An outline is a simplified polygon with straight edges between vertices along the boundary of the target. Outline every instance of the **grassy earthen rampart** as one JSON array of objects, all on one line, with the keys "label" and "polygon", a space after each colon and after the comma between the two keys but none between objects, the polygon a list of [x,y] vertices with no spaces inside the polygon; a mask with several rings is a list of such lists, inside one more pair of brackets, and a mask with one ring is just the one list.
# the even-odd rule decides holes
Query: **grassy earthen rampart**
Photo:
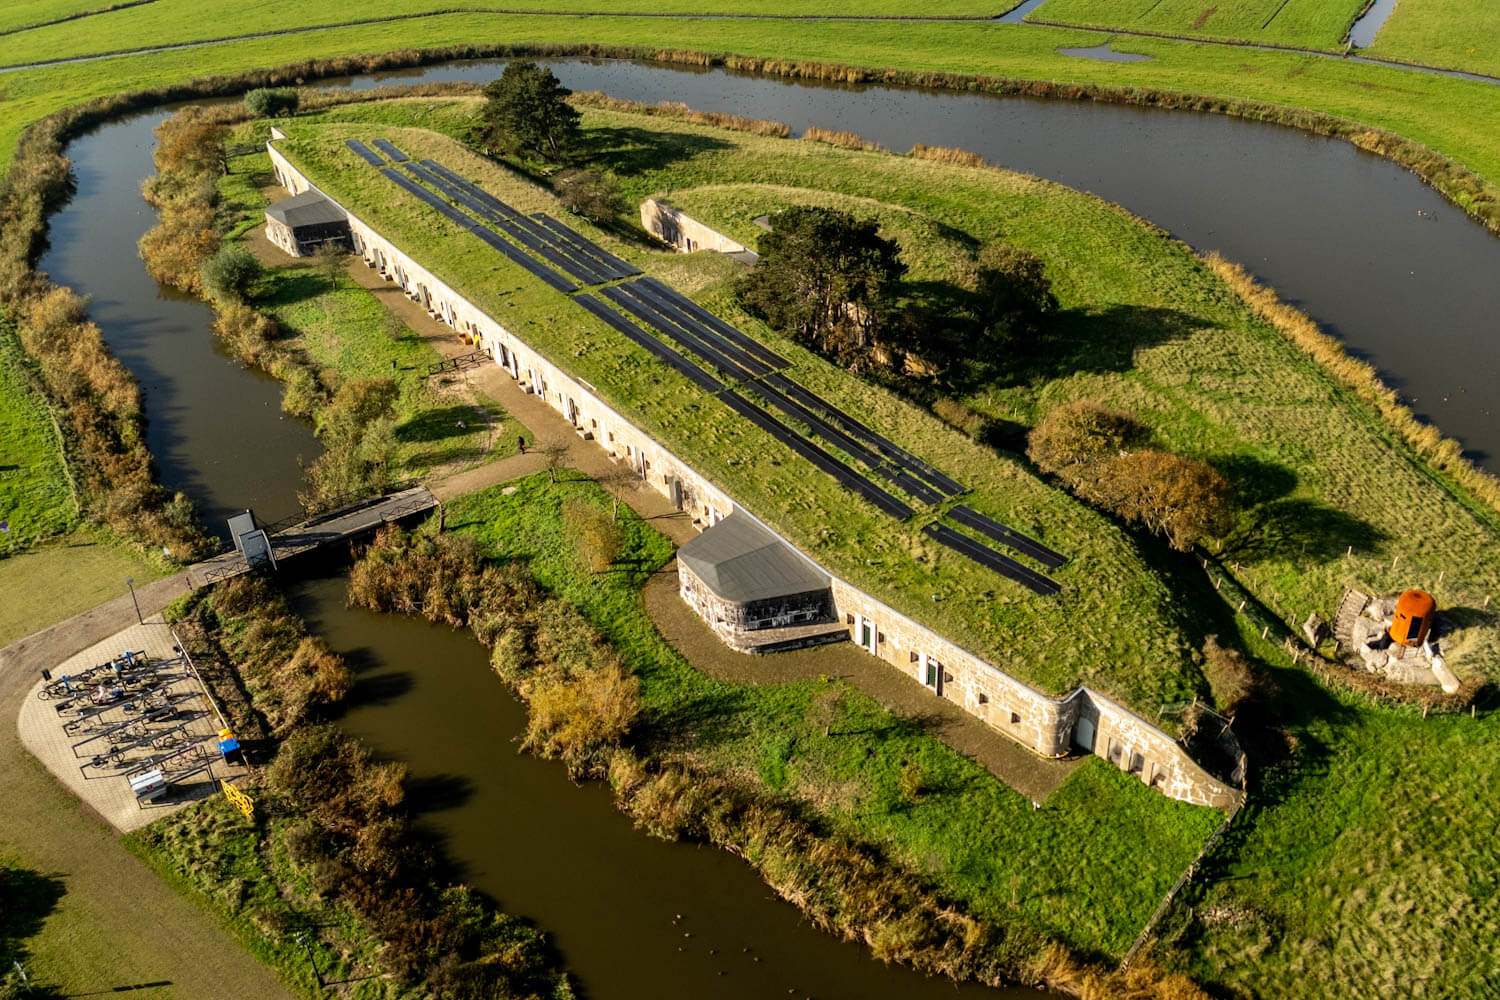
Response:
[{"label": "grassy earthen rampart", "polygon": [[[933,511],[900,523],[865,503],[631,342],[394,186],[345,147],[344,139],[386,137],[415,157],[432,157],[481,182],[520,211],[562,211],[549,193],[437,133],[388,123],[393,115],[408,114],[430,124],[461,123],[463,107],[436,108],[406,103],[397,108],[363,104],[329,114],[379,118],[382,124],[287,122],[277,149],[333,197],[564,369],[594,386],[607,403],[840,575],[1004,669],[1058,695],[1086,682],[1145,709],[1192,696],[1199,684],[1170,597],[1119,530],[1066,495],[1037,481],[1018,460],[983,449],[915,406],[841,372],[807,350],[742,319],[794,363],[788,374],[912,450],[974,490],[965,503],[1039,535],[1072,558],[1052,575],[1067,589],[1058,599],[1039,598],[974,563],[939,549],[919,531]],[[688,133],[675,126],[652,137],[648,159],[693,157],[736,156],[744,151],[719,137],[773,144],[786,163],[761,158],[760,166],[778,170],[817,168],[795,152],[816,153],[813,144],[748,136],[694,125]],[[675,284],[685,263],[676,254],[640,251],[570,218],[590,235]],[[602,112],[599,125],[637,126],[642,119]],[[1110,630],[1124,607],[1145,626]],[[1061,188],[1010,178],[1030,196]]]}]

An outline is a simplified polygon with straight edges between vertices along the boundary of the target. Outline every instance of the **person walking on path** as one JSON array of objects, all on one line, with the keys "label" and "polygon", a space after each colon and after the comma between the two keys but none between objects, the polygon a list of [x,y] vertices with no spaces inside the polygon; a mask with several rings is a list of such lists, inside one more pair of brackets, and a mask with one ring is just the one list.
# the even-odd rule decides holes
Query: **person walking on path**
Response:
[{"label": "person walking on path", "polygon": [[524,436],[518,436],[518,445],[520,454],[525,455],[527,452],[526,444]]}]

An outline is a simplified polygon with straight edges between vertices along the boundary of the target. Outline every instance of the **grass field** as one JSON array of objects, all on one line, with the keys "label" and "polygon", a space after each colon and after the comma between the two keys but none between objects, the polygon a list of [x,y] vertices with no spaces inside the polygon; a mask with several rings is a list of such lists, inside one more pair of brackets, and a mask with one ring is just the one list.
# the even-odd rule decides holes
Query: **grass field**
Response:
[{"label": "grass field", "polygon": [[1421,717],[1369,709],[1285,674],[1282,706],[1302,745],[1292,765],[1265,777],[1266,789],[1208,871],[1204,890],[1189,895],[1162,928],[1170,952],[1202,981],[1228,986],[1236,996],[1294,996],[1315,1000],[1382,995],[1439,1000],[1491,997],[1500,975],[1494,944],[1500,932],[1500,883],[1491,790],[1500,774],[1500,731],[1495,717]]},{"label": "grass field", "polygon": [[68,530],[77,521],[79,511],[70,486],[58,436],[46,404],[29,376],[29,362],[11,324],[0,318],[0,520],[8,522],[8,531],[0,534],[0,557],[22,550],[37,542]]},{"label": "grass field", "polygon": [[[738,53],[787,61],[821,60],[892,69],[969,73],[1132,88],[1146,87],[1312,109],[1387,129],[1444,153],[1493,181],[1500,180],[1500,151],[1492,139],[1500,130],[1500,90],[1490,85],[1290,53],[1225,49],[1153,39],[1131,39],[1123,47],[1154,56],[1151,62],[1118,64],[1060,56],[1057,47],[1095,45],[1105,39],[1100,33],[1002,24],[915,24],[823,22],[814,33],[796,22],[739,20],[607,19],[455,14],[424,19],[317,31],[280,37],[271,48],[257,40],[6,73],[3,78],[7,99],[0,114],[0,162],[8,159],[23,125],[56,109],[95,96],[190,79],[209,70],[227,72],[318,56],[343,56],[417,46],[468,44],[477,38],[517,44],[583,42]],[[161,44],[179,38],[185,19],[148,38]],[[48,55],[65,55],[71,46],[64,40],[46,50]],[[351,8],[332,8],[326,19],[348,16]],[[107,16],[125,18],[153,9],[148,7]],[[132,21],[119,21],[121,34],[132,32]]]},{"label": "grass field", "polygon": [[[852,687],[832,679],[754,688],[720,684],[693,669],[662,639],[641,609],[639,589],[652,571],[671,557],[671,544],[632,514],[625,514],[626,544],[614,570],[590,574],[561,520],[561,505],[577,496],[609,510],[609,496],[588,480],[568,479],[554,487],[540,474],[518,481],[511,497],[496,487],[449,502],[448,528],[473,535],[487,553],[500,558],[525,558],[529,569],[548,589],[576,604],[642,678],[644,752],[711,767],[810,804],[839,828],[881,845],[976,915],[1041,929],[1081,949],[1118,954],[1221,817],[1218,812],[1170,801],[1099,759],[1086,760],[1038,813],[1027,800],[911,722],[894,717]],[[915,766],[929,791],[914,801],[900,791],[900,773]]]},{"label": "grass field", "polygon": [[0,646],[126,593],[125,578],[131,577],[140,585],[165,575],[162,569],[122,546],[87,531],[81,531],[52,540],[0,561],[0,593],[6,596],[0,604]]},{"label": "grass field", "polygon": [[1401,0],[1378,34],[1368,55],[1442,67],[1452,67],[1500,77],[1500,6],[1480,0]]},{"label": "grass field", "polygon": [[1048,0],[1029,14],[1027,19],[1090,27],[1331,50],[1342,50],[1346,33],[1364,4],[1364,0],[1246,0],[1238,3],[1217,5],[1197,0]]},{"label": "grass field", "polygon": [[[1068,591],[1058,600],[1039,600],[969,560],[943,554],[918,529],[928,516],[899,523],[811,469],[785,445],[759,430],[554,291],[500,258],[472,235],[456,229],[358,160],[342,143],[347,136],[387,136],[413,156],[432,156],[490,185],[520,211],[559,210],[544,190],[479,158],[439,134],[390,125],[313,124],[298,119],[282,126],[290,137],[277,147],[340,203],[380,229],[490,314],[522,329],[527,341],[594,386],[611,407],[661,440],[670,450],[841,575],[1015,674],[1058,694],[1088,682],[1141,707],[1188,699],[1198,685],[1167,594],[1120,532],[1058,491],[1042,485],[1016,460],[996,457],[927,413],[846,375],[798,346],[759,328],[795,364],[789,374],[954,476],[974,491],[964,501],[1011,524],[1020,524],[1069,553],[1073,561],[1052,574]],[[851,159],[804,142],[760,140],[711,129],[669,130],[641,117],[602,113],[591,121],[610,148],[601,162],[619,168],[629,161],[627,200],[660,183],[662,170],[684,179],[732,168],[780,177],[811,170],[876,171],[893,198],[932,188],[938,169],[901,179],[888,158]],[[1121,217],[1096,202],[1010,175],[987,174],[982,199],[1015,196],[1012,209],[1080,210],[1104,219]],[[676,256],[625,245],[579,225],[650,270],[661,257],[680,267]],[[1140,629],[1109,629],[1105,623],[1122,607],[1156,624]],[[387,109],[343,108],[355,116],[414,108],[429,119],[428,102],[407,102]],[[827,530],[830,510],[841,511],[836,531]]]}]

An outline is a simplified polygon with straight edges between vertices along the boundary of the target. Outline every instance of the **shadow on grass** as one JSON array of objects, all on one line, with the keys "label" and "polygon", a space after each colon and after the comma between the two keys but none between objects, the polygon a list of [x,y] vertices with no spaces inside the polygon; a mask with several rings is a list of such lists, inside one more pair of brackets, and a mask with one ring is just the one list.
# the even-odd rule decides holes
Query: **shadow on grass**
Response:
[{"label": "shadow on grass", "polygon": [[[61,877],[54,874],[44,874],[24,868],[0,866],[0,983],[13,971],[13,963],[18,963],[24,970],[30,957],[29,940],[40,932],[46,919],[55,909],[66,891]],[[37,986],[28,992],[16,996],[59,997],[64,994],[43,986]]]},{"label": "shadow on grass", "polygon": [[595,169],[606,169],[622,176],[633,176],[652,171],[659,171],[706,153],[730,148],[730,143],[709,136],[654,130],[637,127],[592,128],[588,136],[591,149],[590,166]]},{"label": "shadow on grass", "polygon": [[1000,352],[987,347],[967,350],[956,344],[960,361],[948,367],[951,393],[962,396],[988,389],[1000,389],[1049,382],[1077,374],[1125,372],[1133,368],[1137,351],[1186,337],[1213,324],[1189,313],[1169,308],[1117,305],[1101,311],[1065,310],[1055,316],[1045,339],[1015,344]]},{"label": "shadow on grass", "polygon": [[427,410],[397,426],[394,432],[395,439],[400,442],[432,442],[465,435],[484,426],[484,415],[474,407],[462,404]]},{"label": "shadow on grass", "polygon": [[261,308],[285,307],[314,298],[329,291],[328,280],[307,267],[282,267],[267,271],[258,288],[252,304]]}]

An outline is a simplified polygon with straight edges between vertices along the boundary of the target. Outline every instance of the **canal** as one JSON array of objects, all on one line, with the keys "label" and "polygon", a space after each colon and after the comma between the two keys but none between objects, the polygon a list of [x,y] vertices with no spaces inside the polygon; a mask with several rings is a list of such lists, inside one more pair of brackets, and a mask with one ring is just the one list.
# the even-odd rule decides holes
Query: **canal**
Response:
[{"label": "canal", "polygon": [[[565,60],[553,65],[566,85],[642,101],[682,100],[695,107],[855,131],[893,150],[921,142],[970,148],[996,163],[1046,176],[1119,202],[1201,249],[1218,249],[1279,289],[1390,376],[1423,412],[1482,458],[1496,452],[1487,392],[1500,365],[1491,317],[1500,313],[1500,245],[1408,173],[1344,144],[1277,127],[1199,114],[898,89],[812,86],[727,73]],[[524,711],[489,671],[484,651],[467,636],[423,623],[345,608],[342,578],[331,576],[296,584],[293,599],[313,628],[352,658],[361,678],[343,724],[386,754],[410,763],[421,821],[461,869],[462,878],[546,929],[589,997],[911,997],[952,995],[954,986],[879,965],[860,948],[825,937],[771,895],[745,865],[715,850],[655,841],[633,830],[600,785],[573,787],[560,766],[515,753]],[[43,270],[93,299],[92,311],[111,347],[144,385],[150,445],[166,485],[190,493],[216,530],[227,512],[250,505],[268,520],[294,511],[302,460],[320,450],[308,427],[280,414],[278,385],[238,365],[216,346],[205,305],[159,289],[139,265],[134,244],[155,219],[138,192],[151,170],[151,132],[164,110],[106,125],[71,144],[78,194],[53,219]],[[493,79],[500,64],[466,63],[343,82],[359,88],[401,79]]]}]

